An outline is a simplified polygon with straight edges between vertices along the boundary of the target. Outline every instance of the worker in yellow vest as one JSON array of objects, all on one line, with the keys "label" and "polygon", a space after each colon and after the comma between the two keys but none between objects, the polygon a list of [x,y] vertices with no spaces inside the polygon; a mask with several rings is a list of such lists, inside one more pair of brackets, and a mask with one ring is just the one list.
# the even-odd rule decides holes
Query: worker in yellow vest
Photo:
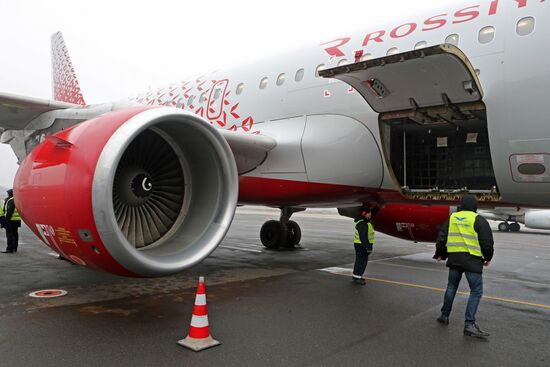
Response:
[{"label": "worker in yellow vest", "polygon": [[3,204],[1,212],[2,218],[2,227],[6,229],[7,246],[6,250],[1,253],[16,253],[18,248],[18,229],[21,225],[21,218],[15,206],[13,195],[13,189],[7,190],[8,196],[5,200]]},{"label": "worker in yellow vest", "polygon": [[452,306],[462,275],[465,274],[470,288],[470,293],[465,314],[464,335],[482,338],[490,335],[482,331],[476,323],[476,314],[483,292],[482,272],[484,266],[489,266],[494,252],[492,231],[486,219],[476,214],[477,208],[477,198],[472,195],[464,195],[458,212],[451,214],[449,221],[442,226],[436,244],[436,252],[434,256],[438,261],[446,259],[449,269],[448,282],[440,317],[436,320],[443,325],[448,325]]},{"label": "worker in yellow vest", "polygon": [[373,249],[375,242],[375,234],[373,225],[371,221],[380,208],[376,207],[371,209],[370,206],[365,206],[360,209],[359,216],[355,218],[355,226],[354,245],[356,256],[352,277],[354,284],[365,285],[366,281],[363,277],[365,271],[368,263],[368,258]]}]

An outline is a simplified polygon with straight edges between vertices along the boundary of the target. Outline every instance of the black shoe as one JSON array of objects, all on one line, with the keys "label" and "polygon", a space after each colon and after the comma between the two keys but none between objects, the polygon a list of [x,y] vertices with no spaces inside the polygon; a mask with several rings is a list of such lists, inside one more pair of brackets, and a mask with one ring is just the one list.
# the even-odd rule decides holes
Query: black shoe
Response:
[{"label": "black shoe", "polygon": [[364,285],[366,284],[366,280],[362,278],[358,278],[352,277],[354,283],[360,285]]},{"label": "black shoe", "polygon": [[481,330],[477,324],[470,324],[464,327],[464,335],[467,336],[471,336],[481,338],[490,336],[490,334]]},{"label": "black shoe", "polygon": [[437,319],[438,322],[444,325],[449,325],[449,317],[442,314],[443,315],[440,315]]},{"label": "black shoe", "polygon": [[15,251],[3,251],[0,253],[12,253]]}]

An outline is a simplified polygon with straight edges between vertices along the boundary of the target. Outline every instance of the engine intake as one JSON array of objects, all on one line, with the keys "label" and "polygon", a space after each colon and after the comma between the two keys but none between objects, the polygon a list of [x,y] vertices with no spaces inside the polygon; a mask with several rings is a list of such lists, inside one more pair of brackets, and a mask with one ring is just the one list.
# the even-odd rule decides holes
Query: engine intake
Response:
[{"label": "engine intake", "polygon": [[[16,178],[17,204],[26,223],[51,247],[77,263],[123,275],[151,277],[173,274],[195,265],[209,255],[223,239],[233,218],[238,196],[238,177],[234,158],[228,144],[215,128],[199,117],[177,109],[167,108],[132,108],[106,114],[54,135],[37,147],[21,166]],[[58,216],[50,215],[61,208],[65,212]]]}]

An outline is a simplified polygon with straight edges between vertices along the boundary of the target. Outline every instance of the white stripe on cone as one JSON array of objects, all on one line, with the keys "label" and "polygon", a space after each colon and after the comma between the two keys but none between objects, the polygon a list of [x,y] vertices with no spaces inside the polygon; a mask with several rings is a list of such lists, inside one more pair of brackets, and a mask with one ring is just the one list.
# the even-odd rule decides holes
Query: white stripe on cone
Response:
[{"label": "white stripe on cone", "polygon": [[205,306],[206,304],[206,295],[204,294],[196,294],[195,305],[200,306]]},{"label": "white stripe on cone", "polygon": [[191,325],[192,327],[201,328],[209,326],[208,321],[208,317],[207,315],[201,316],[192,315]]}]

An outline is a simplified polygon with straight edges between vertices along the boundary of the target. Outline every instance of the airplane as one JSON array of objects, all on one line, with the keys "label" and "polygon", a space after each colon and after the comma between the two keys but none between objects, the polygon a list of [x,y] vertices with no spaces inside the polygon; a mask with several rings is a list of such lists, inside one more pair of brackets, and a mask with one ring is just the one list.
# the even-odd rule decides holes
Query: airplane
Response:
[{"label": "airplane", "polygon": [[520,223],[524,224],[527,228],[536,229],[541,229],[550,230],[550,210],[531,209],[500,207],[495,208],[481,210],[477,212],[487,219],[502,221],[502,222],[498,224],[498,230],[502,232],[519,232],[521,229]]},{"label": "airplane", "polygon": [[379,232],[415,241],[432,241],[464,193],[475,194],[483,207],[550,208],[550,131],[546,119],[546,92],[550,83],[550,63],[544,52],[550,32],[548,1],[541,0],[479,0],[379,28],[329,40],[294,53],[258,62],[248,67],[217,71],[112,103],[87,106],[61,33],[52,35],[53,101],[1,93],[0,97],[1,143],[9,143],[21,164],[14,181],[14,197],[24,221],[43,242],[74,263],[120,275],[139,277],[168,276],[193,266],[208,256],[223,240],[238,205],[261,205],[281,208],[280,219],[267,221],[260,230],[261,243],[268,248],[292,247],[301,241],[300,225],[290,219],[293,213],[313,207],[337,207],[342,215],[353,217],[359,206],[377,203],[382,206],[374,225]]}]

